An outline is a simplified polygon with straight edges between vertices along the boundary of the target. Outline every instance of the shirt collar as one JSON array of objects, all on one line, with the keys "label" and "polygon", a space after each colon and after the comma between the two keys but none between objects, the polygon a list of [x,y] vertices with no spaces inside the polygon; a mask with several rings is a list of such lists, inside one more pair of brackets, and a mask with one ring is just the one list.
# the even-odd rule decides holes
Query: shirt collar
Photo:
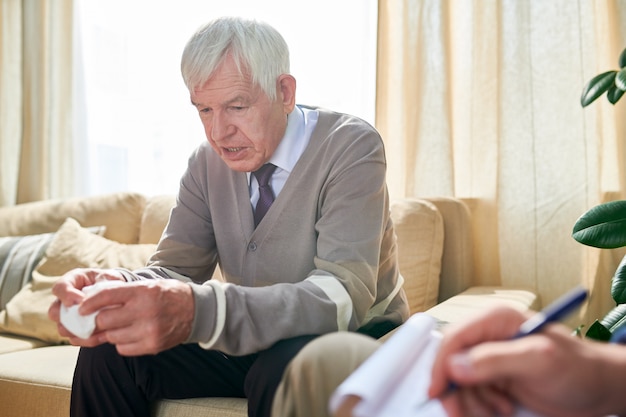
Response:
[{"label": "shirt collar", "polygon": [[[300,157],[303,151],[305,143],[305,118],[302,109],[296,105],[293,111],[288,115],[287,126],[283,137],[278,146],[271,157],[268,162],[277,166],[278,170],[282,170],[290,173]],[[248,183],[249,185],[251,173],[247,173]]]},{"label": "shirt collar", "polygon": [[281,169],[290,173],[300,157],[301,153],[301,146],[304,136],[304,116],[302,110],[296,105],[294,109],[288,116],[287,126],[283,138],[276,149],[274,153],[268,162],[272,163]]}]

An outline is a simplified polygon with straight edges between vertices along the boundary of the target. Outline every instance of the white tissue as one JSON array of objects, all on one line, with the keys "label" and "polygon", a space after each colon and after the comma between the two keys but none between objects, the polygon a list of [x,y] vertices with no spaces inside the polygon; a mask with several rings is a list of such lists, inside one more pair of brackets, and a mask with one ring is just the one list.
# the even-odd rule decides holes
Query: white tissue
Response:
[{"label": "white tissue", "polygon": [[[66,329],[79,338],[86,339],[91,336],[95,329],[95,321],[98,311],[88,315],[82,315],[78,313],[79,304],[68,307],[61,305],[60,314],[60,321]],[[93,285],[84,287],[81,291],[87,295],[93,294],[104,288],[116,286],[120,285],[121,281],[106,280],[104,281],[100,281]]]}]

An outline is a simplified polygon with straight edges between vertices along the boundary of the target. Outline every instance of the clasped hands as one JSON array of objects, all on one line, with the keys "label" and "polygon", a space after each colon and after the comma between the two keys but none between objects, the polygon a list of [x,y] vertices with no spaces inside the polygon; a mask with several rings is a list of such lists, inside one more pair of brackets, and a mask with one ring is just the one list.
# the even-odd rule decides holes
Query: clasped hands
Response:
[{"label": "clasped hands", "polygon": [[[126,282],[120,271],[97,269],[75,269],[65,274],[52,288],[52,292],[57,298],[50,307],[48,313],[50,319],[57,323],[59,334],[68,338],[71,344],[86,347],[92,347],[105,343],[109,343],[115,345],[119,354],[129,356],[156,354],[186,341],[190,334],[194,316],[194,299],[191,287],[187,284],[173,279],[145,280]],[[81,339],[73,334],[61,324],[60,317],[61,304],[67,307],[79,305],[78,311],[82,315],[88,315],[96,312],[96,328],[92,335],[85,339]],[[120,286],[109,286],[95,293],[87,295],[81,290],[102,280],[120,281]]]}]

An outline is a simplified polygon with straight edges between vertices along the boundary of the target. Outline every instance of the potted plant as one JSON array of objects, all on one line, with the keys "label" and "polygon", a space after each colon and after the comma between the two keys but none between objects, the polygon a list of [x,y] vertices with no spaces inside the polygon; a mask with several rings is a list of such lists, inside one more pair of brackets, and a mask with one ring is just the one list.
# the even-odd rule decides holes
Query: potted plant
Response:
[{"label": "potted plant", "polygon": [[[601,204],[592,208],[580,217],[575,223],[572,235],[575,240],[583,244],[599,248],[612,249],[626,246],[626,200],[619,200]],[[586,333],[587,337],[599,340],[608,340],[614,331],[626,322],[626,256],[620,263],[612,279],[611,295],[617,305],[603,319],[594,321]],[[605,93],[610,103],[614,104],[626,93],[626,48],[620,55],[618,62],[619,70],[613,70],[602,73],[594,77],[585,85],[581,98],[581,107],[586,107]]]}]

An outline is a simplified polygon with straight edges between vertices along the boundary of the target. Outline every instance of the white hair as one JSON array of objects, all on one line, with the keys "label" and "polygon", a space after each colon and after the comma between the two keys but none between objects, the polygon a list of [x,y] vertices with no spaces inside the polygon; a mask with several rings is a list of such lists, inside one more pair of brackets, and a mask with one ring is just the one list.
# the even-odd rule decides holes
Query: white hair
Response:
[{"label": "white hair", "polygon": [[245,70],[252,77],[252,82],[258,85],[273,102],[277,96],[277,80],[280,75],[289,73],[289,52],[287,44],[278,31],[268,24],[254,20],[232,17],[223,17],[212,21],[199,28],[187,43],[182,54],[181,65],[181,70],[184,81],[190,92],[204,85],[227,55],[232,55],[239,70],[243,74]]}]

